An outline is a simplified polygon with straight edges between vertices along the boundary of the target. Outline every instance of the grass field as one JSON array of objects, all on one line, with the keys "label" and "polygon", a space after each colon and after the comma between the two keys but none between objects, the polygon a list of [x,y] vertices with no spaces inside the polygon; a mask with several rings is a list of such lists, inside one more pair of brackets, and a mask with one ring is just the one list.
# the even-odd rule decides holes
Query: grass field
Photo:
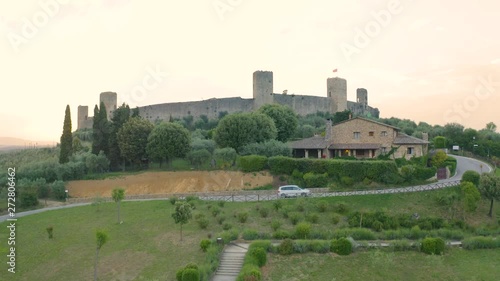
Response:
[{"label": "grass field", "polygon": [[500,176],[500,168],[497,168],[496,171],[495,170],[496,175]]},{"label": "grass field", "polygon": [[[222,231],[225,223],[241,233],[245,228],[262,232],[271,233],[271,221],[280,221],[282,230],[293,230],[295,226],[279,212],[273,209],[273,202],[227,202],[221,207],[217,202],[195,201],[195,209],[192,216],[203,213],[209,222],[207,229],[200,229],[194,218],[184,226],[184,242],[179,241],[179,226],[175,225],[171,216],[174,207],[166,200],[160,201],[122,202],[121,213],[124,224],[117,224],[116,203],[106,203],[99,206],[86,206],[46,212],[19,218],[16,227],[16,245],[17,265],[15,279],[7,278],[6,265],[0,275],[0,280],[51,280],[92,280],[95,251],[95,229],[105,229],[109,234],[109,242],[103,246],[100,254],[99,271],[100,280],[175,280],[175,271],[189,262],[203,263],[205,256],[199,249],[199,241],[210,236],[215,237]],[[345,226],[346,221],[335,225],[331,223],[332,205],[341,201],[346,203],[350,210],[385,210],[391,214],[403,213],[412,214],[416,212],[423,216],[447,216],[448,212],[437,204],[435,197],[450,190],[441,190],[432,192],[327,198],[290,199],[282,200],[284,207],[299,213],[303,219],[307,213],[316,213],[320,216],[318,222],[312,225],[315,230],[332,230]],[[489,219],[486,215],[489,205],[485,200],[476,213],[467,217],[467,223],[498,228],[498,219]],[[1,259],[6,259],[7,223],[0,223]],[[329,208],[326,213],[318,213],[315,206],[319,200],[327,201]],[[246,211],[249,215],[247,222],[241,223],[234,214]],[[48,240],[46,229],[49,225],[54,227],[54,239]],[[420,258],[414,253],[405,253],[401,259]],[[268,217],[262,218],[259,212],[263,209],[269,210]],[[331,280],[333,279],[316,279],[316,275],[311,275],[311,279],[287,279],[289,280]],[[359,257],[361,263],[364,259],[362,255],[371,255],[360,253],[346,259]],[[500,217],[500,208],[495,208],[496,218]],[[214,218],[213,213],[216,208],[221,212]],[[222,216],[225,220],[222,225],[217,222]],[[298,211],[299,204],[305,206],[302,211]],[[304,254],[298,260],[309,259]],[[432,258],[422,257],[424,263]],[[349,262],[345,262],[345,267],[349,269]],[[395,271],[407,269],[397,267]],[[391,277],[384,280],[398,280]],[[328,255],[324,255],[322,259],[327,259]],[[393,260],[400,259],[394,255]],[[277,266],[279,258],[275,257]]]},{"label": "grass field", "polygon": [[289,256],[269,255],[268,264],[263,268],[264,276],[263,280],[270,281],[299,281],[322,280],[328,281],[333,280],[337,281],[366,280],[376,281],[395,280],[415,281],[440,280],[492,280],[497,280],[500,275],[500,267],[496,266],[500,258],[500,250],[480,250],[468,251],[460,249],[452,249],[442,256],[431,256],[416,252],[389,252],[374,250],[359,252],[346,256],[340,256],[333,254],[296,254]]}]

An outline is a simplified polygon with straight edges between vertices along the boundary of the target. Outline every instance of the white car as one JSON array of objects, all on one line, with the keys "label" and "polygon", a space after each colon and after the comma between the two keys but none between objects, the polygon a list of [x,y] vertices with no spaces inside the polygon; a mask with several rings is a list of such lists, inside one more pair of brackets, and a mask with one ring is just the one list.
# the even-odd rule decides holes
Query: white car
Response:
[{"label": "white car", "polygon": [[308,196],[312,193],[307,189],[303,189],[296,185],[286,185],[284,186],[280,186],[278,189],[278,196],[282,198],[292,197],[305,196],[303,197]]}]

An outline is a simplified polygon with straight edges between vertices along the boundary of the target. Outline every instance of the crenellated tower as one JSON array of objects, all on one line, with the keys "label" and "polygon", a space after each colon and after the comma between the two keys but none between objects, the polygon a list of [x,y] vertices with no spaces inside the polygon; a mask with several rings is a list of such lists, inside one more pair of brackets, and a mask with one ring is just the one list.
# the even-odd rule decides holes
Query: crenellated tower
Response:
[{"label": "crenellated tower", "polygon": [[327,78],[327,97],[331,99],[331,105],[330,112],[333,113],[342,111],[347,110],[347,83],[346,79],[336,77],[334,78]]},{"label": "crenellated tower", "polygon": [[254,110],[255,110],[266,104],[270,104],[274,102],[273,93],[273,72],[269,71],[255,71],[253,74],[253,88]]}]

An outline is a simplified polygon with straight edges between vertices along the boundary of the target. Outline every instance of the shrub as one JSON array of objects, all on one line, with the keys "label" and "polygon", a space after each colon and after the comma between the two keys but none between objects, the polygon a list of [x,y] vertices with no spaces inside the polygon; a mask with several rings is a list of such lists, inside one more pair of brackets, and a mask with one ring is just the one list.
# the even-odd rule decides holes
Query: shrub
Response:
[{"label": "shrub", "polygon": [[209,220],[207,219],[204,216],[197,219],[197,223],[200,228],[201,229],[205,229],[207,228],[209,224]]},{"label": "shrub", "polygon": [[213,208],[212,208],[211,212],[214,217],[215,217],[220,214],[221,210],[219,208],[215,207]]},{"label": "shrub", "polygon": [[173,196],[169,198],[169,202],[173,205],[175,205],[175,204],[178,200],[179,199],[175,196]]},{"label": "shrub", "polygon": [[253,143],[245,145],[241,149],[240,155],[259,155],[268,157],[279,156],[284,156],[291,157],[292,155],[290,147],[286,144],[277,140],[271,140],[260,143]]},{"label": "shrub", "polygon": [[260,214],[262,218],[264,218],[268,217],[269,211],[267,208],[261,208],[259,211]]},{"label": "shrub", "polygon": [[200,279],[200,274],[198,270],[199,269],[187,268],[183,270],[182,275],[182,281],[199,281]]},{"label": "shrub", "polygon": [[317,210],[322,213],[326,212],[328,208],[328,203],[326,201],[322,200],[320,201],[318,201],[316,205]]},{"label": "shrub", "polygon": [[350,177],[346,176],[342,176],[344,177],[341,177],[340,181],[342,185],[346,187],[350,187],[353,186],[354,182],[354,180]]},{"label": "shrub", "polygon": [[441,238],[426,238],[422,240],[421,251],[427,254],[431,254],[440,255],[444,253],[445,247],[445,241]]},{"label": "shrub", "polygon": [[291,212],[288,216],[290,221],[293,224],[291,225],[295,225],[301,220],[301,216],[300,213],[295,212]]},{"label": "shrub", "polygon": [[414,180],[416,171],[414,170],[416,170],[414,165],[405,165],[401,167],[401,175],[405,181],[410,182],[411,182]]},{"label": "shrub", "polygon": [[353,247],[350,241],[346,238],[342,237],[342,238],[332,240],[330,248],[330,251],[336,253],[340,255],[349,255],[351,252],[352,254],[352,249]]},{"label": "shrub", "polygon": [[220,224],[218,225],[222,225],[226,218],[223,216],[219,216],[218,218],[217,216],[217,222]]},{"label": "shrub", "polygon": [[316,253],[326,253],[330,251],[330,242],[326,240],[311,240],[310,243],[310,250]]},{"label": "shrub", "polygon": [[276,211],[280,210],[283,206],[282,201],[278,200],[277,200],[273,202],[273,206]]},{"label": "shrub", "polygon": [[232,166],[236,159],[237,155],[236,151],[234,148],[226,147],[227,148],[215,149],[214,152],[214,158],[216,161],[217,168],[226,169]]},{"label": "shrub", "polygon": [[471,170],[466,170],[468,171],[465,171],[462,177],[461,182],[465,182],[465,181],[473,183],[477,188],[479,185],[480,174],[475,171]]},{"label": "shrub", "polygon": [[241,223],[245,223],[247,221],[248,217],[248,212],[241,212],[237,214],[238,221]]},{"label": "shrub", "polygon": [[311,225],[308,223],[302,222],[297,225],[295,231],[297,237],[302,239],[306,239],[309,235],[311,232]]},{"label": "shrub", "polygon": [[334,211],[340,214],[344,214],[348,212],[349,209],[347,203],[343,202],[339,202],[334,205]]},{"label": "shrub", "polygon": [[224,223],[222,228],[224,229],[222,230],[230,230],[232,227],[232,225],[228,223]]},{"label": "shrub", "polygon": [[294,158],[281,156],[276,156],[274,157],[270,157],[268,160],[268,165],[270,169],[271,173],[275,174],[276,175],[282,174],[291,175],[293,171],[296,167],[296,162]]},{"label": "shrub", "polygon": [[189,152],[186,156],[187,159],[190,163],[198,168],[204,164],[202,163],[204,163],[208,162],[211,157],[211,153],[206,149],[196,149],[198,150],[193,150]]},{"label": "shrub", "polygon": [[20,206],[26,208],[37,206],[39,203],[37,196],[36,190],[28,189],[24,189],[23,191],[22,189],[19,196]]},{"label": "shrub", "polygon": [[221,201],[223,200],[219,201],[218,200],[217,205],[222,208],[225,206],[225,201]]},{"label": "shrub", "polygon": [[53,238],[53,226],[50,226],[46,228],[46,230],[48,234],[48,238],[51,239]]},{"label": "shrub", "polygon": [[278,230],[274,232],[272,236],[275,239],[281,240],[284,239],[291,238],[291,234],[288,232],[284,230]]},{"label": "shrub", "polygon": [[267,162],[267,157],[263,156],[255,155],[249,155],[247,156],[241,156],[239,159],[239,166],[243,172],[253,172],[265,170]]},{"label": "shrub", "polygon": [[305,186],[309,188],[320,187],[326,187],[326,186],[328,182],[328,175],[327,173],[319,174],[315,174],[311,172],[307,172],[309,173],[304,174],[303,178],[304,180]]},{"label": "shrub", "polygon": [[336,225],[337,224],[340,222],[340,216],[337,214],[332,214],[331,219],[332,224]]},{"label": "shrub", "polygon": [[249,255],[255,258],[256,261],[258,266],[261,267],[265,265],[267,261],[267,254],[265,249],[260,247],[254,247],[249,250]]},{"label": "shrub", "polygon": [[273,231],[277,231],[281,226],[282,225],[280,221],[278,220],[274,220],[272,221],[271,222],[271,227]]},{"label": "shrub", "polygon": [[286,238],[288,239],[283,240],[281,244],[279,245],[277,249],[279,254],[284,255],[289,255],[293,253],[294,251],[294,244],[293,240]]},{"label": "shrub", "polygon": [[319,219],[319,215],[315,213],[311,213],[313,214],[310,214],[306,216],[306,220],[310,222],[311,223],[318,223]]},{"label": "shrub", "polygon": [[238,276],[236,280],[239,281],[258,281],[262,280],[262,275],[260,270],[258,266],[253,264],[246,264],[248,265],[244,265]]},{"label": "shrub", "polygon": [[259,234],[258,231],[251,229],[248,229],[244,230],[242,235],[243,239],[248,240],[254,240],[259,238]]},{"label": "shrub", "polygon": [[206,252],[208,248],[211,244],[211,241],[207,239],[204,239],[200,241],[200,247],[204,253],[205,252]]},{"label": "shrub", "polygon": [[435,176],[437,171],[436,167],[426,167],[416,166],[415,169],[415,179],[418,180],[426,180]]}]

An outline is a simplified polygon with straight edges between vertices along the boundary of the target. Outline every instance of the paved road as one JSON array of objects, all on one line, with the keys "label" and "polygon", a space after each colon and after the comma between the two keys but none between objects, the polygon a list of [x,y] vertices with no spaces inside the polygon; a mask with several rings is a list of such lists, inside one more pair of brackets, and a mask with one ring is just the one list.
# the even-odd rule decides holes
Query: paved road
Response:
[{"label": "paved road", "polygon": [[[448,179],[442,180],[435,184],[398,188],[378,190],[361,191],[341,192],[319,193],[313,193],[313,197],[347,196],[358,195],[382,194],[393,193],[401,193],[422,191],[443,188],[449,186],[455,182],[460,180],[464,172],[468,170],[473,170],[479,173],[490,172],[494,169],[487,164],[475,159],[459,156],[454,156],[457,160],[457,170],[455,175]],[[200,197],[200,199],[209,200],[236,201],[258,201],[273,200],[278,198],[272,196],[267,196],[257,197],[257,195],[252,195],[256,199],[250,198],[246,198],[249,196],[221,196],[216,195],[208,197]],[[89,205],[91,203],[76,203],[74,204],[40,209],[17,213],[15,218],[19,218],[24,216],[47,211]],[[128,201],[140,201],[165,200],[165,198],[155,198],[153,199],[139,199],[125,200]],[[3,216],[0,216],[0,223],[10,218],[7,214]]]}]

